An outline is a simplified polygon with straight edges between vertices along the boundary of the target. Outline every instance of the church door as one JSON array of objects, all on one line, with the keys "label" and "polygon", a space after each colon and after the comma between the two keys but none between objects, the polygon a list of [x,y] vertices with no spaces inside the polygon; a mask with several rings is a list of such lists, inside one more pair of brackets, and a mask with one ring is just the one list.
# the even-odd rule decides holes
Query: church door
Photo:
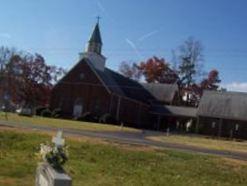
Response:
[{"label": "church door", "polygon": [[81,116],[83,111],[83,103],[81,99],[76,99],[75,104],[74,102],[73,113],[73,117],[77,118]]}]

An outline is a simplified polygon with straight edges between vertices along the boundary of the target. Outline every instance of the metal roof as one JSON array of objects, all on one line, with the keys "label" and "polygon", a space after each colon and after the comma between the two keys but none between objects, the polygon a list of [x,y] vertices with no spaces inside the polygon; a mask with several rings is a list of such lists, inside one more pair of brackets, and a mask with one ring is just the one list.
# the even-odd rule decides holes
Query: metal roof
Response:
[{"label": "metal roof", "polygon": [[226,92],[208,91],[204,91],[202,98],[199,105],[198,111],[198,115],[201,116],[220,118],[231,119],[243,120],[247,120],[247,93],[233,92]]},{"label": "metal roof", "polygon": [[151,83],[143,83],[142,85],[151,93],[156,100],[161,101],[168,103],[171,103],[173,101],[176,94],[177,92],[178,94],[178,85],[176,84],[169,84]]},{"label": "metal roof", "polygon": [[151,109],[151,113],[154,114],[156,114],[168,116],[174,116],[189,117],[196,118],[197,114],[197,108],[187,107],[176,106],[164,105],[154,105]]}]

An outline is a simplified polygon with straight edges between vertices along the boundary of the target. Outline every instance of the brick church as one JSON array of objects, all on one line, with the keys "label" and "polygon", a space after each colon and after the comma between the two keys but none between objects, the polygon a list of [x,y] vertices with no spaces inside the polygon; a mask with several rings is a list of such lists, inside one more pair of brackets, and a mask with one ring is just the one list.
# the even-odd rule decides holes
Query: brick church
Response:
[{"label": "brick church", "polygon": [[83,115],[84,113],[89,112],[93,115],[99,117],[105,114],[109,114],[118,121],[131,126],[141,128],[149,126],[149,117],[150,101],[155,99],[153,95],[142,85],[137,82],[123,76],[106,67],[106,58],[102,53],[102,45],[103,47],[99,25],[97,22],[84,52],[80,54],[80,59],[75,65],[55,86],[53,90],[50,105],[51,109],[57,108],[61,109],[64,117],[69,118],[77,118]]},{"label": "brick church", "polygon": [[171,85],[158,83],[152,84],[139,83],[124,76],[106,67],[106,58],[102,53],[102,41],[98,22],[95,26],[84,53],[80,54],[80,58],[73,68],[54,86],[49,107],[53,110],[59,108],[62,112],[62,117],[74,119],[82,117],[85,113],[89,113],[96,118],[100,118],[104,115],[109,115],[114,118],[119,123],[133,127],[140,128],[146,128],[160,130],[165,130],[168,128],[172,130],[185,131],[185,124],[191,121],[195,130],[200,133],[228,137],[232,137],[247,138],[246,113],[247,93],[241,93],[221,92],[209,91],[204,93],[198,108],[185,107],[179,106],[180,98],[178,86],[175,84]]}]

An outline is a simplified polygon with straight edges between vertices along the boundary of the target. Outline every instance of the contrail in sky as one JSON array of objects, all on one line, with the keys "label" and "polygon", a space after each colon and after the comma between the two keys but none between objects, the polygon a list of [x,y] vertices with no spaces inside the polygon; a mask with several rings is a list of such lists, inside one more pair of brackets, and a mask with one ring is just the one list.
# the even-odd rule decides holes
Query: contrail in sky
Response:
[{"label": "contrail in sky", "polygon": [[112,23],[116,23],[116,22],[113,18],[109,13],[102,3],[101,2],[100,0],[97,0],[96,3],[99,9]]},{"label": "contrail in sky", "polygon": [[103,12],[106,12],[106,10],[100,1],[98,0],[97,3],[98,8]]},{"label": "contrail in sky", "polygon": [[155,30],[151,32],[144,35],[137,40],[141,42],[144,41],[146,39],[147,39],[152,36],[158,33],[158,30]]},{"label": "contrail in sky", "polygon": [[125,40],[131,47],[133,49],[140,59],[142,59],[142,55],[141,54],[137,48],[134,42],[133,42],[127,38]]}]

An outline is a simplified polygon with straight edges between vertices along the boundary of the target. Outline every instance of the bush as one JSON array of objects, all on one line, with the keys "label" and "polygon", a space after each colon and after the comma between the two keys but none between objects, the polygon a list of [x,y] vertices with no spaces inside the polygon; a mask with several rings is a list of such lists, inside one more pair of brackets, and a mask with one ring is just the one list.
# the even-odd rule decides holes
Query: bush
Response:
[{"label": "bush", "polygon": [[41,114],[42,117],[51,117],[52,113],[49,109],[46,109],[42,111]]},{"label": "bush", "polygon": [[35,115],[40,116],[41,116],[41,112],[44,110],[48,109],[49,108],[42,106],[38,106],[40,107],[36,107],[35,110]]},{"label": "bush", "polygon": [[75,118],[79,121],[94,122],[97,122],[97,117],[96,117],[90,112],[86,112],[82,114],[83,115],[78,118]]},{"label": "bush", "polygon": [[57,108],[53,110],[51,114],[51,117],[56,118],[60,118],[62,115],[62,110],[59,108]]},{"label": "bush", "polygon": [[105,114],[103,114],[99,119],[99,123],[112,124],[116,124],[117,122],[117,120],[112,116],[110,115],[112,114],[107,113]]}]

